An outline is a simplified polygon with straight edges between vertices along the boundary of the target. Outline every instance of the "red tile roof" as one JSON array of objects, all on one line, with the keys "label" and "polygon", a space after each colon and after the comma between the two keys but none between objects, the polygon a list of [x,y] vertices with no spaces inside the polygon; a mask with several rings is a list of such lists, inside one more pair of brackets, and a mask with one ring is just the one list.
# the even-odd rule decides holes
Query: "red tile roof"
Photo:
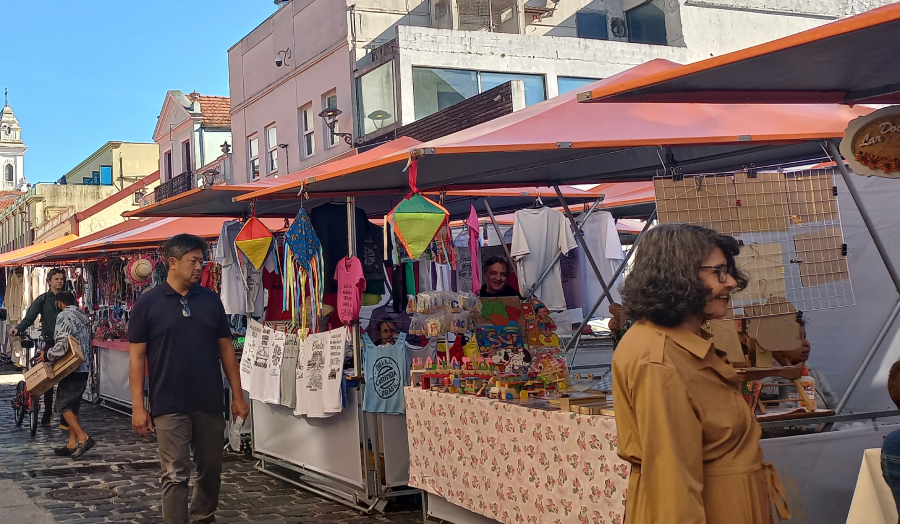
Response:
[{"label": "red tile roof", "polygon": [[6,209],[15,203],[24,193],[19,191],[9,190],[0,190],[0,210]]},{"label": "red tile roof", "polygon": [[76,221],[81,221],[124,199],[129,197],[139,190],[145,188],[160,179],[160,172],[157,171],[152,174],[145,177],[139,181],[117,192],[103,200],[81,212],[75,215]]},{"label": "red tile roof", "polygon": [[201,125],[206,127],[221,128],[230,128],[231,124],[230,107],[230,97],[207,96],[201,95],[199,99],[202,116]]}]

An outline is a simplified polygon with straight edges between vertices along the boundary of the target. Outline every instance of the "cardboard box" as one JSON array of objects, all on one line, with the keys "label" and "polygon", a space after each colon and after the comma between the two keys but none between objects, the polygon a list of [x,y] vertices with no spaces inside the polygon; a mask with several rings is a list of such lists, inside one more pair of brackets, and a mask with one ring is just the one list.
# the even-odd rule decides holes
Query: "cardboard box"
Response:
[{"label": "cardboard box", "polygon": [[59,381],[55,379],[53,367],[50,363],[42,362],[33,367],[24,373],[24,378],[26,387],[30,394],[38,396],[43,394],[54,386]]},{"label": "cardboard box", "polygon": [[81,366],[85,361],[83,352],[79,342],[72,336],[68,335],[69,349],[64,356],[57,360],[53,364],[53,371],[57,382]]}]

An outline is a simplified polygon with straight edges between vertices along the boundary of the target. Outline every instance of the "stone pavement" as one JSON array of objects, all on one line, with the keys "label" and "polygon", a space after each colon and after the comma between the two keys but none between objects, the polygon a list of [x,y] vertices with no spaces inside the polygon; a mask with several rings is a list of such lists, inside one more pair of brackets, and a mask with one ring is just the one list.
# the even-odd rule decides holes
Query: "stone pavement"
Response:
[{"label": "stone pavement", "polygon": [[[131,428],[130,418],[94,404],[82,404],[82,418],[85,429],[98,443],[78,461],[54,456],[52,449],[64,444],[68,433],[58,429],[58,417],[54,417],[54,428],[40,428],[33,439],[25,426],[15,427],[11,402],[15,387],[11,366],[5,365],[0,368],[0,509],[0,522],[35,524],[57,521],[68,524],[121,522],[145,524],[162,522],[160,500],[159,464],[155,443],[140,438]],[[423,522],[418,500],[395,501],[389,504],[385,514],[366,515],[299,489],[256,470],[256,461],[238,454],[226,454],[217,523],[246,522],[271,523],[306,522],[358,524],[379,523],[413,524]],[[99,488],[114,491],[116,495],[108,499],[80,502],[57,501],[47,497],[54,491],[62,488]]]}]

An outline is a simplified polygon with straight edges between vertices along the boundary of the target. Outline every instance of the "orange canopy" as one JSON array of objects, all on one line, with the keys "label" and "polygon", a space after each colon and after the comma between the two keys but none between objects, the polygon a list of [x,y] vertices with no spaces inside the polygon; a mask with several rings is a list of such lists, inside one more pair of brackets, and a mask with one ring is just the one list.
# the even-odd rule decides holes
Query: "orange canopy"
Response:
[{"label": "orange canopy", "polygon": [[[870,110],[829,105],[768,106],[756,105],[673,104],[663,107],[657,104],[579,104],[575,93],[568,93],[474,127],[420,145],[413,151],[418,160],[418,187],[424,191],[648,180],[677,168],[689,173],[715,172],[741,168],[753,164],[759,167],[824,157],[819,141],[841,137],[848,121]],[[339,171],[340,176],[325,176],[307,179],[309,196],[328,195],[404,194],[408,189],[408,173],[401,171],[406,161],[402,151],[391,155],[377,169],[358,164]],[[671,62],[655,60],[591,85],[595,88],[624,82],[678,67]],[[289,189],[271,189],[237,197],[242,200],[265,197],[273,193],[288,198],[296,197],[296,184]]]},{"label": "orange canopy", "polygon": [[900,103],[900,62],[897,58],[896,42],[900,31],[900,2],[760,45],[616,84],[594,85],[581,99],[593,101],[743,103],[862,103],[893,104]]},{"label": "orange canopy", "polygon": [[79,237],[70,234],[57,239],[28,246],[15,250],[4,253],[0,256],[0,266],[12,266],[21,265],[23,260],[27,259],[34,256],[39,256],[51,250],[56,247],[74,240]]}]

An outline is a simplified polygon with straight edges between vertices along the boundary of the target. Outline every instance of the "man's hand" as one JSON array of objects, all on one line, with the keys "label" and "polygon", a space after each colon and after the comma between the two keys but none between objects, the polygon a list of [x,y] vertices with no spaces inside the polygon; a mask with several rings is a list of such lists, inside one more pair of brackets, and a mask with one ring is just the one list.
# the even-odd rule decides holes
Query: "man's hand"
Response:
[{"label": "man's hand", "polygon": [[17,328],[11,328],[9,331],[9,335],[12,336],[18,336],[19,334],[19,332]]},{"label": "man's hand", "polygon": [[248,418],[250,409],[243,396],[243,391],[238,391],[236,396],[235,396],[231,406],[232,417],[233,423],[239,415],[245,422]]},{"label": "man's hand", "polygon": [[154,430],[153,422],[146,409],[142,407],[136,407],[133,409],[132,420],[133,429],[140,435],[145,438],[149,438],[149,432],[153,432]]},{"label": "man's hand", "polygon": [[36,363],[41,363],[45,362],[45,358],[44,351],[37,351],[35,358]]}]

